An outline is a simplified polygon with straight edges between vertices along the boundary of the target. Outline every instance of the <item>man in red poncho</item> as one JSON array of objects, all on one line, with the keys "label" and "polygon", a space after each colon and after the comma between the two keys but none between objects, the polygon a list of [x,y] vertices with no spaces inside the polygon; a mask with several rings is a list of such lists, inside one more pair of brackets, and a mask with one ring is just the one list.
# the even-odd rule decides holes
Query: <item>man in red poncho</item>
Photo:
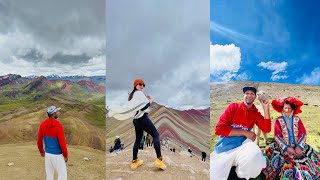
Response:
[{"label": "man in red poncho", "polygon": [[270,132],[271,128],[270,111],[269,102],[267,101],[261,102],[264,113],[264,117],[262,116],[253,103],[256,98],[256,93],[257,91],[255,87],[243,87],[243,102],[239,103],[231,103],[220,117],[215,129],[215,134],[219,136],[218,142],[215,146],[215,150],[211,155],[210,159],[211,168],[210,179],[213,180],[219,179],[220,180],[226,180],[228,177],[232,166],[236,166],[236,172],[238,177],[247,179],[256,177],[260,174],[262,169],[266,166],[266,161],[259,147],[253,142],[256,138],[256,134],[250,130],[256,125],[264,132]]}]

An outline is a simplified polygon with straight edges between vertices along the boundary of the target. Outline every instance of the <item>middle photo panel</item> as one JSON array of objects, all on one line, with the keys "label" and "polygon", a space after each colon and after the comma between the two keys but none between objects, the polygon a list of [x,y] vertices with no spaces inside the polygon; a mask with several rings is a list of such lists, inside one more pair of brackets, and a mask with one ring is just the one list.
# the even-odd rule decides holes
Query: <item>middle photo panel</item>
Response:
[{"label": "middle photo panel", "polygon": [[106,137],[107,153],[106,166],[107,179],[151,179],[203,179],[209,179],[210,118],[209,69],[210,65],[209,46],[209,1],[195,2],[146,1],[132,2],[110,1],[106,3],[106,26],[107,31],[106,42],[107,71],[106,76],[107,91],[106,96],[107,115],[106,122]]}]

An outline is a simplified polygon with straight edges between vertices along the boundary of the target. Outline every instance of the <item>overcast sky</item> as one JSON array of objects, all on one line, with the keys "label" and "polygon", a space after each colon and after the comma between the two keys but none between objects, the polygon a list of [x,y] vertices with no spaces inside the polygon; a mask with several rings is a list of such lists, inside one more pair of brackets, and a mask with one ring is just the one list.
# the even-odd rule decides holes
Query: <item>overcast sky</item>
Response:
[{"label": "overcast sky", "polygon": [[107,74],[107,105],[120,104],[126,101],[128,94],[133,88],[133,82],[135,78],[140,78],[144,79],[146,84],[145,93],[152,96],[155,101],[163,105],[179,109],[200,108],[204,108],[209,107],[209,87],[210,61],[209,48],[210,44],[209,33],[209,7],[210,3],[209,0],[205,1],[151,1],[147,0],[133,1],[128,1],[119,0],[115,1],[108,1],[106,5],[106,27],[107,32],[106,36]]},{"label": "overcast sky", "polygon": [[105,49],[106,36],[105,23],[105,0],[99,0],[90,1],[84,0],[52,1],[30,0],[26,1],[6,0],[0,0],[0,66],[1,68],[0,75],[13,74],[19,74],[23,76],[36,75],[48,75],[52,74],[63,75],[85,75],[89,76],[96,75],[105,75],[106,70]]}]

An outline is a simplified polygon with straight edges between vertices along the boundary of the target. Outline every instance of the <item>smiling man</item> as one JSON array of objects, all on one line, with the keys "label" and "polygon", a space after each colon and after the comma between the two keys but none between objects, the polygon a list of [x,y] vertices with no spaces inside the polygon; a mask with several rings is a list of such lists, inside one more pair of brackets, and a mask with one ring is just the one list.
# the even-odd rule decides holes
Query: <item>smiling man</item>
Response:
[{"label": "smiling man", "polygon": [[248,179],[257,177],[266,165],[266,161],[259,147],[253,142],[256,138],[256,135],[251,130],[255,124],[264,132],[270,132],[271,128],[270,111],[269,102],[267,101],[261,102],[264,113],[264,117],[262,116],[253,103],[256,98],[256,93],[257,91],[255,87],[243,87],[243,102],[239,103],[231,103],[220,117],[219,121],[215,129],[215,134],[220,136],[216,145],[215,146],[215,150],[211,155],[210,166],[211,168],[210,179],[213,180],[219,179],[224,180],[228,178],[232,166],[236,166],[236,172],[238,177]]}]

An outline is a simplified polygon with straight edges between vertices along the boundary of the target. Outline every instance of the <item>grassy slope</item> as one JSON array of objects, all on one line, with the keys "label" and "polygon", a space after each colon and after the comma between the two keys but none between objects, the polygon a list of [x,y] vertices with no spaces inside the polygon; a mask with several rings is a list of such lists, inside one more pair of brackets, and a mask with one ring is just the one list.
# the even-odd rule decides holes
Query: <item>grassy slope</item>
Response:
[{"label": "grassy slope", "polygon": [[[271,95],[271,99],[280,97],[289,96],[288,95],[297,97],[307,104],[307,105],[302,106],[303,113],[299,114],[299,116],[303,121],[305,127],[307,131],[307,143],[318,151],[320,150],[320,128],[319,130],[320,122],[319,104],[320,100],[320,86],[311,86],[291,85],[283,84],[261,83],[255,83],[262,88],[260,89],[266,90]],[[211,119],[210,123],[211,129],[210,133],[211,143],[210,152],[212,152],[215,144],[217,140],[217,136],[214,133],[214,128],[216,123],[220,116],[223,112],[230,102],[242,102],[242,97],[241,92],[236,94],[237,93],[228,93],[222,90],[217,90],[216,88],[211,91],[211,109],[210,114]],[[280,114],[275,111],[271,108],[272,127],[272,131],[266,136],[272,140],[273,136],[274,119],[280,115]],[[233,88],[239,88],[238,86],[242,87],[242,84],[246,84],[246,82],[230,82],[236,84]],[[260,146],[264,147],[265,145],[262,140]],[[258,104],[257,100],[255,103]],[[233,91],[232,89],[229,91]]]}]

